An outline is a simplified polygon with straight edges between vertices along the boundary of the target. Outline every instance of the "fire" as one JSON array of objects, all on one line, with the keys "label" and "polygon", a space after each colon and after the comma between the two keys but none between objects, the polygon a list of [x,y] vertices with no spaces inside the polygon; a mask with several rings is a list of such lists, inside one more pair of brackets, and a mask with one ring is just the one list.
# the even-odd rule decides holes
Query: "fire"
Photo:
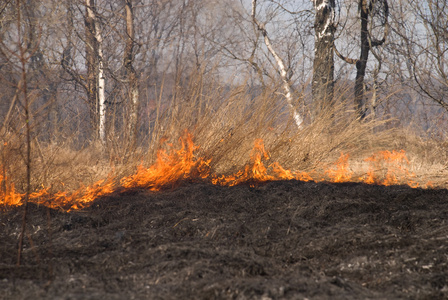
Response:
[{"label": "fire", "polygon": [[[102,196],[109,195],[113,193],[115,189],[114,181],[112,177],[101,180],[89,186],[79,188],[79,189],[71,193],[64,191],[60,191],[55,193],[51,193],[49,188],[44,188],[39,191],[34,192],[29,195],[29,201],[41,205],[52,207],[58,207],[68,211],[84,208],[89,205],[89,203]],[[19,206],[23,204],[25,194],[19,194],[14,191],[14,187],[12,184],[12,189],[9,189],[9,193],[1,194],[0,203],[6,206]]]},{"label": "fire", "polygon": [[209,177],[210,174],[209,161],[197,157],[194,153],[199,147],[194,145],[191,134],[187,132],[179,140],[181,147],[179,150],[172,150],[169,152],[163,149],[158,151],[155,164],[146,169],[143,165],[139,166],[136,173],[130,176],[122,178],[120,182],[122,187],[127,188],[142,188],[154,191],[158,191],[164,188],[172,187],[181,180],[200,178],[204,179]]},{"label": "fire", "polygon": [[398,151],[389,151],[387,150],[378,152],[367,158],[363,161],[369,162],[369,170],[366,177],[359,178],[362,181],[369,184],[379,184],[387,186],[398,184],[401,182],[407,182],[408,185],[412,187],[418,187],[418,183],[408,178],[414,178],[415,174],[408,171],[409,161],[404,150]]},{"label": "fire", "polygon": [[[181,182],[187,180],[207,180],[217,185],[228,186],[233,186],[244,183],[248,183],[252,186],[258,183],[276,180],[286,180],[317,181],[315,176],[305,172],[288,170],[282,167],[278,162],[266,163],[271,159],[261,139],[255,140],[253,149],[250,154],[250,161],[242,170],[230,175],[217,175],[211,173],[210,161],[196,155],[199,147],[194,145],[192,135],[186,132],[179,140],[180,148],[175,150],[169,143],[170,150],[159,150],[154,164],[148,167],[140,165],[134,174],[118,180],[112,175],[89,186],[84,186],[73,192],[62,191],[52,192],[52,188],[48,187],[29,194],[29,201],[42,205],[69,211],[83,208],[89,206],[94,200],[111,194],[118,190],[138,188],[156,191],[174,187]],[[408,170],[409,161],[404,150],[399,151],[380,151],[365,159],[369,166],[366,174],[358,179],[354,178],[349,163],[349,154],[342,153],[333,166],[324,171],[327,181],[334,182],[340,182],[357,181],[369,184],[389,185],[405,183],[414,188],[419,185],[414,181],[415,175]],[[12,207],[23,205],[24,195],[16,192],[14,184],[10,182],[5,174],[0,174],[1,189],[0,194],[0,206]],[[432,186],[428,182],[427,187]]]},{"label": "fire", "polygon": [[290,180],[294,179],[304,181],[313,181],[311,175],[305,172],[286,170],[277,162],[272,163],[266,167],[263,161],[269,159],[270,155],[265,149],[263,141],[260,139],[255,140],[253,149],[251,152],[249,164],[244,167],[244,169],[232,175],[216,177],[212,179],[212,183],[227,186],[233,186],[247,182],[251,183],[251,186],[254,186],[254,183],[259,183],[276,180]]},{"label": "fire", "polygon": [[260,139],[256,139],[254,145],[254,147],[251,153],[250,158],[250,163],[246,165],[244,169],[232,175],[227,176],[223,175],[212,179],[212,183],[215,184],[230,186],[234,186],[246,182],[264,182],[274,180],[274,176],[268,174],[267,169],[263,163],[263,159],[268,160],[270,155],[266,152],[263,141]]},{"label": "fire", "polygon": [[90,203],[102,196],[106,196],[112,194],[115,190],[114,178],[110,176],[108,179],[98,181],[92,185],[86,187],[82,187],[76,191],[68,195],[66,192],[58,192],[52,196],[47,194],[45,198],[46,198],[50,205],[53,204],[62,207],[69,207],[68,211],[69,210],[74,210],[81,209],[90,205]]},{"label": "fire", "polygon": [[314,180],[309,173],[298,171],[294,171],[296,172],[286,169],[284,169],[278,162],[274,162],[271,166],[275,175],[276,180],[290,180],[294,179],[307,182],[310,181],[314,181]]},{"label": "fire", "polygon": [[0,181],[1,185],[0,196],[0,204],[3,206],[19,206],[22,204],[21,200],[23,195],[19,193],[16,192],[15,189],[14,183],[9,182],[8,177],[4,174],[0,174]]},{"label": "fire", "polygon": [[332,168],[325,171],[325,172],[328,176],[332,182],[347,182],[351,181],[352,176],[353,172],[349,170],[349,166],[348,162],[349,154],[345,155],[341,152],[341,154],[337,162],[336,163],[336,168]]}]

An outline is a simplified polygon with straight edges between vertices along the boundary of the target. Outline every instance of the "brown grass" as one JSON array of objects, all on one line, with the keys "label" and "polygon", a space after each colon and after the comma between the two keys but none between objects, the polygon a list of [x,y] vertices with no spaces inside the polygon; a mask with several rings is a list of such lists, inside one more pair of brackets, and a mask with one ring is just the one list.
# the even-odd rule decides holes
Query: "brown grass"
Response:
[{"label": "brown grass", "polygon": [[[199,147],[198,155],[211,160],[212,171],[217,174],[229,174],[241,169],[249,160],[249,154],[256,139],[263,139],[270,158],[266,163],[279,162],[284,168],[303,171],[321,171],[336,161],[341,152],[350,154],[351,167],[356,174],[365,174],[366,163],[362,160],[380,150],[406,150],[410,163],[410,171],[414,172],[420,181],[432,181],[435,186],[446,186],[447,143],[423,137],[407,129],[398,128],[386,129],[385,120],[373,120],[361,122],[353,118],[345,93],[341,92],[332,110],[324,111],[312,121],[308,118],[303,128],[299,129],[293,124],[281,95],[276,88],[269,87],[262,91],[251,91],[243,84],[229,88],[212,81],[207,83],[201,76],[196,76],[182,89],[175,91],[171,99],[158,99],[158,117],[153,128],[143,138],[151,143],[135,150],[129,147],[125,138],[109,135],[106,152],[98,142],[76,149],[69,140],[57,139],[50,143],[39,142],[38,136],[33,139],[32,174],[32,185],[35,190],[50,186],[55,190],[74,190],[83,185],[89,185],[112,174],[118,179],[134,173],[138,164],[149,165],[154,162],[156,151],[161,147],[169,147],[166,143],[160,144],[159,140],[171,142],[174,146],[178,145],[177,140],[186,129],[192,132]],[[10,130],[2,129],[1,163],[9,178],[20,192],[24,190],[25,166],[23,158],[23,141]],[[162,105],[169,100],[172,105]]]}]

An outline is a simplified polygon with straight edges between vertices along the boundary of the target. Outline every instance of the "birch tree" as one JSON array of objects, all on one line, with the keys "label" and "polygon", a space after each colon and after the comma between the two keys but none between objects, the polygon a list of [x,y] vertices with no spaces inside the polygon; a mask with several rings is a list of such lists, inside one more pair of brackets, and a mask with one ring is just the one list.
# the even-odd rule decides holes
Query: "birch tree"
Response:
[{"label": "birch tree", "polygon": [[314,24],[315,34],[315,47],[314,52],[313,75],[312,84],[313,102],[318,112],[322,109],[330,106],[333,101],[334,85],[334,53],[335,13],[335,0],[312,0],[313,2],[316,15]]},{"label": "birch tree", "polygon": [[285,94],[284,94],[286,101],[294,120],[297,127],[300,128],[302,127],[303,119],[302,117],[296,109],[294,105],[293,92],[292,88],[289,81],[288,75],[288,71],[285,66],[283,59],[280,57],[272,44],[267,31],[264,24],[259,21],[256,16],[257,4],[257,0],[252,0],[252,4],[251,17],[253,22],[256,26],[258,30],[264,38],[264,42],[267,48],[275,60],[277,64],[281,78],[283,87]]},{"label": "birch tree", "polygon": [[86,52],[88,100],[91,112],[91,119],[94,129],[97,133],[100,140],[104,145],[106,139],[106,123],[105,90],[104,60],[103,51],[103,41],[95,5],[95,0],[86,0],[86,15],[85,19],[86,31]]},{"label": "birch tree", "polygon": [[98,95],[99,125],[98,129],[100,140],[104,145],[106,142],[106,115],[105,92],[105,82],[104,65],[103,44],[101,31],[98,20],[95,22],[96,38],[98,45],[98,54],[97,52],[98,60],[98,72],[97,76],[98,84]]}]

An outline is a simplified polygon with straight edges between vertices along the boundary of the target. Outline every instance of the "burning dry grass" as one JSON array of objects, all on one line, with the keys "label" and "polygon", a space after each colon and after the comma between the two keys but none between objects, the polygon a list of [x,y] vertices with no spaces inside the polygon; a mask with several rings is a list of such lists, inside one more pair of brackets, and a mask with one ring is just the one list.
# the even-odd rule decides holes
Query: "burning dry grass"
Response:
[{"label": "burning dry grass", "polygon": [[[250,161],[239,171],[233,174],[226,175],[212,174],[210,164],[211,160],[207,160],[195,154],[199,147],[194,145],[191,134],[187,132],[179,141],[181,145],[180,149],[171,149],[171,151],[160,150],[155,163],[148,167],[140,165],[134,174],[121,178],[120,183],[111,175],[106,179],[100,180],[89,186],[83,186],[72,192],[64,191],[52,192],[50,187],[42,189],[31,194],[28,198],[34,202],[53,207],[60,207],[66,209],[78,209],[87,206],[94,200],[101,196],[110,194],[119,189],[141,188],[156,191],[167,188],[174,187],[180,182],[187,180],[206,180],[218,185],[231,186],[246,183],[253,185],[268,181],[296,179],[306,181],[318,181],[345,182],[354,181],[372,184],[390,185],[397,184],[407,184],[412,187],[418,187],[419,183],[415,181],[416,175],[408,170],[409,163],[404,150],[398,151],[380,151],[363,160],[369,164],[367,176],[355,177],[355,173],[350,167],[348,154],[341,154],[337,161],[323,172],[307,172],[286,169],[277,162],[266,164],[271,158],[261,139],[256,139],[250,157]],[[1,178],[5,186],[2,198],[4,205],[15,206],[22,204],[23,194],[16,192],[14,185],[6,176]]]},{"label": "burning dry grass", "polygon": [[[385,122],[379,121],[360,122],[352,118],[343,101],[334,105],[334,110],[325,112],[315,117],[303,129],[297,129],[291,121],[280,96],[273,91],[255,96],[242,87],[226,92],[218,88],[204,94],[193,88],[180,99],[174,100],[175,107],[157,115],[157,121],[148,136],[153,137],[149,146],[140,148],[134,152],[112,139],[109,143],[114,146],[105,151],[100,145],[93,144],[76,151],[66,143],[42,144],[35,140],[33,144],[33,192],[30,196],[30,201],[65,209],[78,209],[86,206],[95,199],[122,189],[141,188],[155,191],[174,187],[184,181],[200,180],[228,186],[244,183],[255,184],[266,181],[295,179],[307,181],[362,182],[373,184],[407,184],[413,187],[440,186],[444,184],[435,174],[443,174],[445,156],[437,156],[445,150],[442,144],[413,137],[409,132],[383,129]],[[20,205],[23,200],[25,166],[21,158],[21,141],[11,139],[2,145],[1,177],[2,187],[0,197],[0,205]],[[184,132],[182,128],[189,128],[191,133]]]}]

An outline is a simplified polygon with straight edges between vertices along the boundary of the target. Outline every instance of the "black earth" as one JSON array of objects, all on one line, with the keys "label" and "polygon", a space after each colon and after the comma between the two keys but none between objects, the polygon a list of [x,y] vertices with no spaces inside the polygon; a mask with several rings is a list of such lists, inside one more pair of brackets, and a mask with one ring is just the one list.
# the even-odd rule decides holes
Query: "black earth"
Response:
[{"label": "black earth", "polygon": [[90,207],[80,211],[64,212],[30,204],[27,232],[21,266],[16,266],[18,240],[22,219],[22,208],[0,212],[0,299],[448,299],[448,190],[413,189],[405,186],[384,187],[354,183],[307,183],[296,181],[268,182],[255,188],[249,186],[223,187],[206,184],[188,184],[173,190],[154,193],[141,190],[118,192],[111,196],[96,200]]}]

